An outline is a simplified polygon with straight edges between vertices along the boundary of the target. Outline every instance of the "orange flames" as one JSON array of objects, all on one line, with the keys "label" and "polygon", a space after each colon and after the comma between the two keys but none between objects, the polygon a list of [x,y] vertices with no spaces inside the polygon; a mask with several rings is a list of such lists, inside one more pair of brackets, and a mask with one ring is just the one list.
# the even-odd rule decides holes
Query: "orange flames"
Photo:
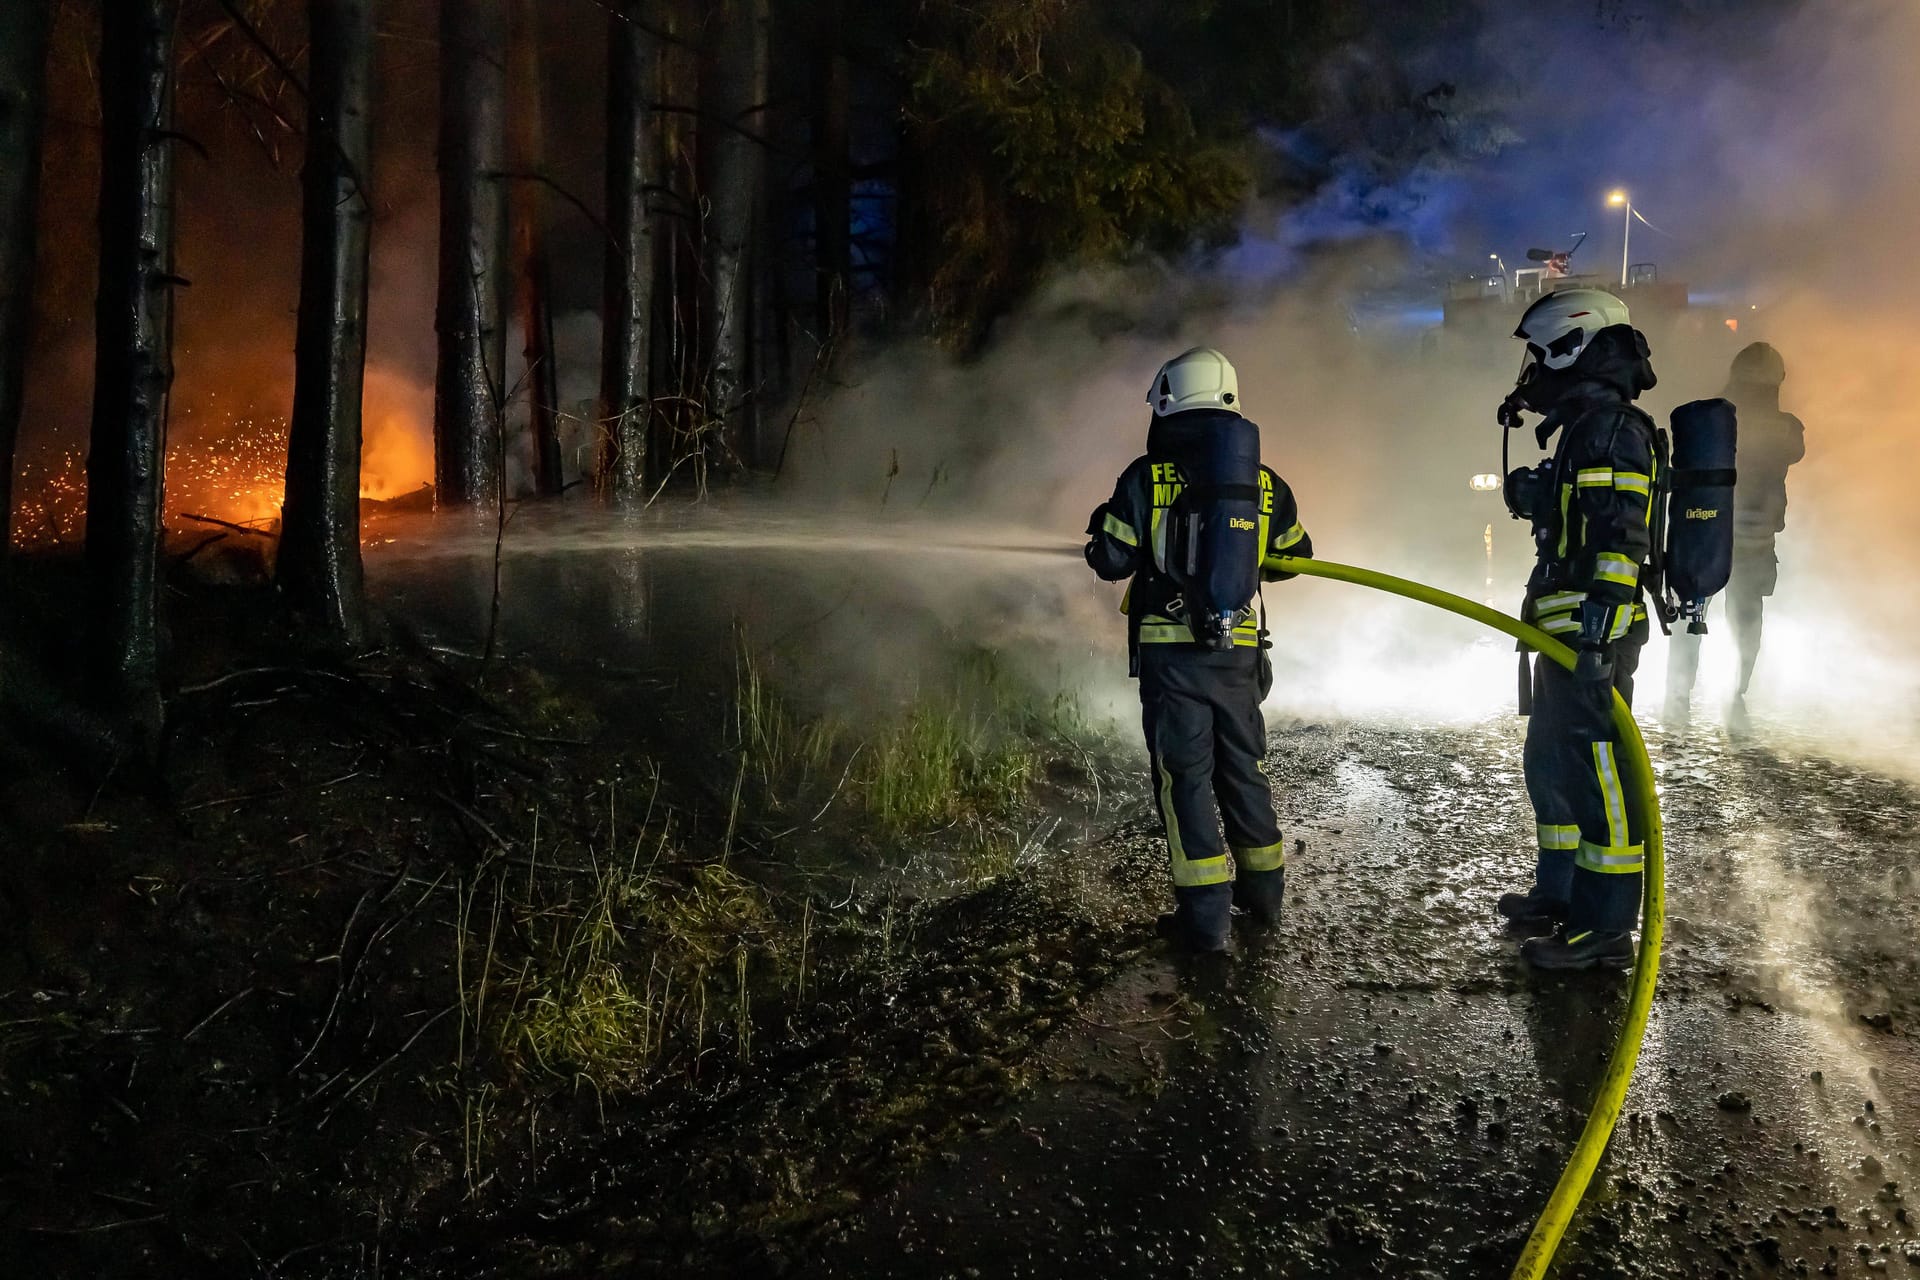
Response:
[{"label": "orange flames", "polygon": [[[266,528],[278,521],[283,498],[289,424],[284,414],[203,407],[198,413],[184,409],[171,431],[166,462],[165,519],[173,525],[189,514]],[[385,500],[415,491],[432,479],[431,392],[391,372],[369,367],[363,400],[362,498]],[[23,461],[17,484],[13,543],[24,548],[78,540],[83,536],[86,494],[85,451],[71,448],[59,454]]]}]

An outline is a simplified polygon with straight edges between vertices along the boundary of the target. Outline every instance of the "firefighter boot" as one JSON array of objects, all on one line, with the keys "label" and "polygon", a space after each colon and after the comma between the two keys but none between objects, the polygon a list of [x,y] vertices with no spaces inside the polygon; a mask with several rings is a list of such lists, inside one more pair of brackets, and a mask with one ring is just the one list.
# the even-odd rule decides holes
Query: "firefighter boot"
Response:
[{"label": "firefighter boot", "polygon": [[1690,699],[1683,695],[1679,695],[1670,691],[1664,705],[1662,715],[1662,724],[1667,732],[1677,735],[1685,735],[1691,727],[1691,706]]},{"label": "firefighter boot", "polygon": [[1511,892],[1501,895],[1496,904],[1497,912],[1513,926],[1559,925],[1564,922],[1568,909],[1568,900],[1550,896],[1536,886],[1524,893]]},{"label": "firefighter boot", "polygon": [[1227,949],[1232,901],[1231,884],[1223,884],[1175,888],[1176,910],[1159,916],[1156,925],[1157,934],[1182,949],[1199,953],[1219,953]]},{"label": "firefighter boot", "polygon": [[1630,967],[1634,959],[1633,936],[1627,932],[1602,932],[1590,930],[1571,932],[1563,925],[1552,936],[1531,939],[1521,945],[1521,957],[1534,969],[1556,971],[1597,969],[1621,969]]},{"label": "firefighter boot", "polygon": [[1263,926],[1275,926],[1281,921],[1285,883],[1285,868],[1269,871],[1240,871],[1234,883],[1232,898],[1232,905],[1245,911],[1253,923]]},{"label": "firefighter boot", "polygon": [[1729,735],[1736,739],[1744,739],[1751,736],[1751,722],[1743,693],[1736,693],[1729,705],[1726,717],[1726,725]]}]

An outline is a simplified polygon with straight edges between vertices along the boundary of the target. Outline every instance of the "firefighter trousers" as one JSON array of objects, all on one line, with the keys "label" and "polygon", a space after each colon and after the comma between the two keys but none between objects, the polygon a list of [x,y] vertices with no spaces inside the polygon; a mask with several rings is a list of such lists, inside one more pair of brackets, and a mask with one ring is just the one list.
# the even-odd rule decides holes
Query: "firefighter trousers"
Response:
[{"label": "firefighter trousers", "polygon": [[[1734,544],[1732,575],[1723,597],[1725,614],[1739,653],[1740,675],[1736,693],[1743,698],[1748,692],[1759,655],[1763,635],[1765,599],[1774,593],[1778,576],[1778,562],[1772,541]],[[1667,685],[1667,713],[1670,718],[1683,716],[1689,706],[1697,676],[1701,638],[1682,629],[1675,631],[1670,640]]]},{"label": "firefighter trousers", "polygon": [[1526,783],[1536,816],[1538,847],[1535,890],[1542,896],[1568,904],[1567,925],[1569,937],[1589,931],[1621,932],[1633,929],[1640,901],[1645,840],[1638,814],[1626,796],[1612,716],[1613,691],[1617,688],[1630,705],[1641,645],[1629,640],[1613,645],[1613,682],[1577,680],[1572,673],[1546,658],[1535,658],[1533,703],[1523,754]]},{"label": "firefighter trousers", "polygon": [[1155,798],[1167,836],[1172,876],[1181,909],[1204,932],[1224,931],[1232,900],[1233,858],[1247,886],[1284,869],[1284,850],[1265,767],[1265,729],[1259,687],[1259,650],[1245,646],[1220,654],[1182,646],[1145,644],[1141,647],[1140,690]]}]

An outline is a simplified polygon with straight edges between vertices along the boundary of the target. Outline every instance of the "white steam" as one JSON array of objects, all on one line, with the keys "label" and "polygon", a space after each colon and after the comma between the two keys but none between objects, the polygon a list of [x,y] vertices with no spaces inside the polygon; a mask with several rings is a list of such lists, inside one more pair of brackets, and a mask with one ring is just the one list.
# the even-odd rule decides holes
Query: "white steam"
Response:
[{"label": "white steam", "polygon": [[[1809,459],[1792,472],[1781,576],[1751,702],[1758,720],[1919,773],[1920,663],[1914,662],[1920,505],[1910,499],[1917,424],[1910,368],[1920,336],[1908,298],[1917,268],[1903,236],[1920,196],[1920,135],[1899,126],[1920,108],[1911,57],[1920,47],[1920,8],[1887,0],[1790,5],[1696,5],[1666,26],[1593,26],[1591,6],[1546,5],[1453,50],[1460,76],[1506,67],[1511,114],[1533,152],[1552,158],[1531,190],[1509,157],[1455,171],[1469,193],[1483,176],[1483,207],[1460,206],[1457,260],[1477,265],[1494,204],[1539,203],[1543,223],[1560,214],[1580,147],[1608,133],[1577,199],[1600,227],[1604,191],[1621,180],[1668,194],[1667,239],[1640,233],[1667,276],[1691,277],[1698,294],[1740,299],[1723,312],[1699,306],[1655,342],[1661,386],[1643,402],[1661,420],[1675,403],[1720,392],[1732,352],[1761,337],[1781,348],[1791,372],[1782,403],[1808,422]],[[1525,530],[1467,478],[1500,469],[1492,408],[1512,379],[1512,343],[1353,325],[1353,298],[1398,274],[1405,237],[1346,235],[1284,283],[1199,262],[1179,271],[1078,273],[1062,279],[998,330],[985,357],[960,365],[933,351],[892,350],[863,367],[796,442],[786,479],[799,492],[869,511],[964,510],[1055,533],[1074,533],[1145,439],[1145,389],[1159,360],[1194,343],[1217,345],[1237,362],[1249,415],[1262,424],[1266,458],[1292,485],[1319,555],[1394,571],[1513,609],[1532,553]],[[1467,717],[1497,714],[1513,704],[1513,655],[1466,624],[1337,584],[1294,582],[1267,589],[1283,676],[1274,703],[1283,710]],[[1733,661],[1725,626],[1717,626],[1703,653],[1700,705],[1709,710],[1730,693]],[[1665,643],[1656,637],[1643,662],[1641,708],[1656,708],[1664,687]],[[1591,270],[1612,250],[1597,233]],[[1516,436],[1516,464],[1538,456]],[[1485,534],[1494,541],[1490,592]],[[1439,75],[1449,54],[1426,58]]]}]

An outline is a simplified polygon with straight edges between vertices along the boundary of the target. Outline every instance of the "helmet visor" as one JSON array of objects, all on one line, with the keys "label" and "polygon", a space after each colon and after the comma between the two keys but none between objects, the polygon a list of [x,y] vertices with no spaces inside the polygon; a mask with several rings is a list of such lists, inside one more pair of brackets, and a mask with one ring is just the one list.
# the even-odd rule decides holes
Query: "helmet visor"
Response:
[{"label": "helmet visor", "polygon": [[1538,346],[1530,342],[1525,347],[1515,383],[1515,387],[1524,387],[1537,376],[1544,353]]}]

